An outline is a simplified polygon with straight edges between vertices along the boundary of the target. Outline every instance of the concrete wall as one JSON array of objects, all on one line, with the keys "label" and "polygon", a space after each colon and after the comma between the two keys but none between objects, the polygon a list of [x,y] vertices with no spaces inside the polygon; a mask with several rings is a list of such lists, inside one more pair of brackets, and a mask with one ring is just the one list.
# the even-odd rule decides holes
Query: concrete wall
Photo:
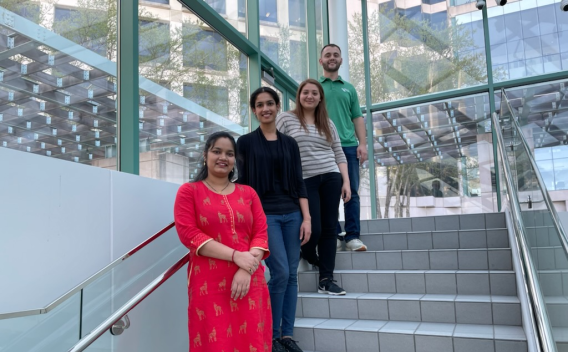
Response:
[{"label": "concrete wall", "polygon": [[16,311],[43,307],[106,265],[173,221],[173,203],[179,185],[12,150],[0,148],[0,237],[0,267],[2,282],[0,312]]}]

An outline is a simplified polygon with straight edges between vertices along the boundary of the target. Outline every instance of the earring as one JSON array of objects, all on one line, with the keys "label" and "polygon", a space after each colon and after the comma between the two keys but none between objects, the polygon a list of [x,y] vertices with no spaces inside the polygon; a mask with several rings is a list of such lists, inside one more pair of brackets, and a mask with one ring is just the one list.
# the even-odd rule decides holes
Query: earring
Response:
[{"label": "earring", "polygon": [[203,165],[204,166],[206,166],[206,160],[204,160]]}]

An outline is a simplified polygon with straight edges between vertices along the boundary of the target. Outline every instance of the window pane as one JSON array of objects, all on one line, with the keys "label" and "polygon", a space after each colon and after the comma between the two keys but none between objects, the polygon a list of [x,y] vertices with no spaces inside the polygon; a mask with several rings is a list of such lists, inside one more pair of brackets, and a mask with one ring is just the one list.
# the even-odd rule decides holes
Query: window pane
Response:
[{"label": "window pane", "polygon": [[[248,58],[190,11],[169,9],[167,13],[162,11],[146,11],[144,20],[164,24],[147,31],[145,44],[140,51],[140,102],[139,107],[140,175],[178,183],[186,182],[193,179],[201,167],[203,147],[208,135],[217,131],[226,130],[236,137],[248,132]],[[146,59],[147,55],[156,53],[167,60]],[[226,10],[230,12],[229,2],[225,2]],[[169,30],[156,30],[161,28]]]},{"label": "window pane", "polygon": [[[307,41],[306,16],[306,7],[305,0],[289,0],[285,1],[269,0],[259,0],[261,47],[261,51],[292,77],[299,82],[307,78],[307,70],[308,64],[307,51],[305,48]],[[294,52],[294,48],[299,48],[301,52]]]},{"label": "window pane", "polygon": [[493,148],[489,120],[488,94],[481,94],[451,100],[441,101],[384,111],[373,112],[373,139],[376,174],[376,193],[378,213],[377,217],[387,218],[415,216],[423,216],[431,214],[453,214],[454,208],[459,207],[462,212],[472,213],[491,212],[496,211],[496,199],[495,186],[492,182]]},{"label": "window pane", "polygon": [[[484,36],[483,32],[482,13],[474,8],[450,5],[444,2],[429,7],[411,2],[369,0],[368,5],[368,30],[371,73],[371,95],[374,103],[382,102],[487,83]],[[351,54],[363,57],[362,40],[357,38],[362,32],[360,19],[360,2],[352,0],[349,4],[357,3],[352,9],[348,9],[352,28],[350,41],[350,64],[363,65],[363,59],[356,63]],[[363,68],[350,68],[350,70],[363,71]]]},{"label": "window pane", "polygon": [[[560,9],[559,2],[555,0],[550,2],[536,1],[526,1],[509,3],[504,7],[496,6],[488,9],[491,41],[495,37],[507,43],[508,51],[508,65],[503,62],[504,72],[493,76],[495,81],[499,81],[556,72],[567,69],[568,67],[562,68],[562,57],[558,55],[564,50],[568,41],[564,32],[566,24],[565,16]],[[491,51],[492,60],[500,60],[500,53]]]},{"label": "window pane", "polygon": [[212,7],[215,11],[222,15],[226,14],[226,0],[204,0],[208,5]]},{"label": "window pane", "polygon": [[[25,152],[96,166],[115,168],[116,163],[108,163],[109,158],[113,158],[116,153],[116,46],[117,40],[116,1],[106,1],[95,6],[90,2],[73,2],[64,6],[54,1],[23,1],[0,1],[4,15],[13,18],[12,26],[0,25],[1,46],[4,56],[0,65],[0,79],[2,86],[0,93],[0,146]],[[39,33],[32,36],[28,33]]]},{"label": "window pane", "polygon": [[184,24],[183,30],[184,34],[183,43],[183,65],[187,67],[193,67],[203,69],[208,69],[220,71],[227,71],[227,41],[218,33],[211,30],[204,30],[198,25]]},{"label": "window pane", "polygon": [[[365,77],[364,62],[363,41],[363,37],[361,9],[361,0],[347,0],[348,39],[349,69],[349,80],[354,86],[357,91],[360,104],[365,106],[366,102],[366,92]],[[391,3],[387,2],[385,6],[389,6]]]}]

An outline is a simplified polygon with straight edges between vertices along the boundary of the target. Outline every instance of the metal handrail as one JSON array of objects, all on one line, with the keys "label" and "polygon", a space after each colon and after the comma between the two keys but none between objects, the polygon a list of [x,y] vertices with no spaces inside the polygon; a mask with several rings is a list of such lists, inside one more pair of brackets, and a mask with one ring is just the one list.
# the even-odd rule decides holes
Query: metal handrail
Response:
[{"label": "metal handrail", "polygon": [[49,304],[45,307],[41,308],[4,313],[0,313],[0,320],[34,315],[45,314],[51,311],[91,283],[130,257],[155,240],[175,226],[175,222],[173,222],[138,245],[97,272]]},{"label": "metal handrail", "polygon": [[552,332],[550,328],[548,315],[546,309],[546,305],[542,296],[539,283],[537,279],[538,275],[531,257],[529,247],[527,243],[525,229],[522,219],[521,210],[519,203],[511,199],[512,196],[518,199],[518,193],[514,185],[512,174],[505,150],[506,151],[500,124],[496,114],[492,114],[492,118],[498,146],[497,148],[503,162],[504,174],[507,190],[507,195],[513,217],[513,223],[518,244],[523,259],[522,263],[525,269],[526,280],[529,296],[534,313],[532,317],[535,328],[536,337],[543,352],[555,352],[557,351]]},{"label": "metal handrail", "polygon": [[[514,127],[521,142],[521,144],[524,148],[535,175],[538,183],[543,195],[543,199],[551,213],[551,217],[554,224],[559,233],[561,243],[565,253],[568,253],[568,238],[565,230],[559,218],[549,194],[546,190],[545,182],[544,182],[540,173],[538,167],[520,127],[513,114],[513,110],[508,101],[509,100],[504,100],[512,114],[511,122]],[[503,90],[503,94],[505,94]]]},{"label": "metal handrail", "polygon": [[88,347],[115,324],[160,286],[172,276],[189,261],[189,253],[186,253],[184,256],[162,274],[154,280],[121,307],[71,348],[68,352],[79,352],[83,351]]}]

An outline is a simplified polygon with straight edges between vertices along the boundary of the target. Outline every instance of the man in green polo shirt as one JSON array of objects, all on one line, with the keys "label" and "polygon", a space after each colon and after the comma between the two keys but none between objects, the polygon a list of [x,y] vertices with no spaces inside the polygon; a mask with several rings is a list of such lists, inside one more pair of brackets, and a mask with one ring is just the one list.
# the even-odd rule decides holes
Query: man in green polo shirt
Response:
[{"label": "man in green polo shirt", "polygon": [[[342,63],[341,50],[336,44],[329,44],[323,47],[319,61],[323,68],[324,74],[319,80],[323,87],[328,112],[337,129],[348,164],[348,171],[351,188],[351,201],[344,203],[345,219],[345,237],[338,236],[339,241],[345,240],[347,249],[354,251],[366,251],[367,248],[360,239],[360,201],[358,193],[359,185],[359,165],[368,159],[365,124],[360,107],[357,93],[353,85],[342,79],[338,72]],[[338,223],[338,235],[342,232]],[[341,246],[341,242],[338,242],[338,250]]]}]

